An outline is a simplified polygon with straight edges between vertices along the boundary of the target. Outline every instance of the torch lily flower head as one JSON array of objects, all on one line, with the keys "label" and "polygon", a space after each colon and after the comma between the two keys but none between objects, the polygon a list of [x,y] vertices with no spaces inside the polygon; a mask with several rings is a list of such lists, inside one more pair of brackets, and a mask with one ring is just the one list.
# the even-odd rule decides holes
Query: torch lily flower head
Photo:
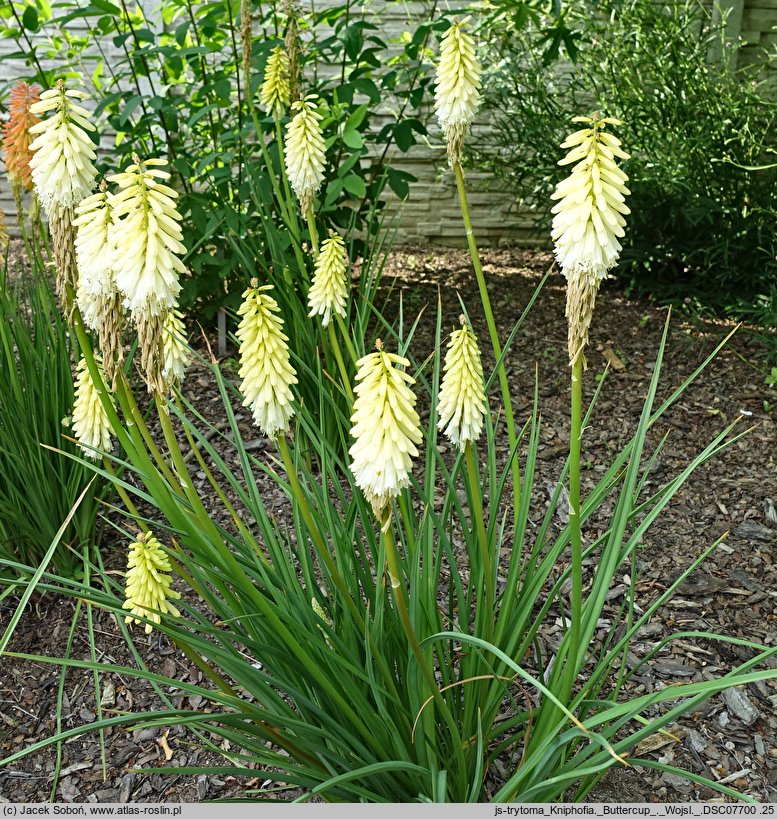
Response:
[{"label": "torch lily flower head", "polygon": [[[161,614],[170,614],[178,618],[180,612],[169,600],[180,599],[181,595],[171,588],[171,566],[170,561],[159,542],[151,533],[146,533],[138,536],[137,540],[131,544],[128,558],[125,591],[126,599],[122,607],[131,613],[125,617],[125,623],[141,624],[141,617],[158,624],[161,622]],[[153,627],[151,622],[145,624],[145,633],[150,633]]]},{"label": "torch lily flower head", "polygon": [[241,319],[236,335],[240,342],[240,390],[244,396],[243,406],[251,406],[255,423],[267,437],[274,438],[288,430],[290,420],[294,413],[292,385],[297,383],[296,373],[290,362],[288,338],[284,333],[277,303],[267,292],[272,286],[257,287],[258,283],[254,279],[249,287],[243,294],[243,302],[238,312]]},{"label": "torch lily flower head", "polygon": [[390,502],[409,482],[413,458],[418,455],[417,445],[422,441],[419,417],[415,409],[416,399],[410,387],[416,382],[407,372],[399,367],[409,367],[409,361],[399,355],[385,352],[379,342],[377,351],[361,358],[357,363],[357,370],[351,434],[355,441],[349,451],[352,458],[350,470],[381,523]]},{"label": "torch lily flower head", "polygon": [[440,58],[437,70],[435,94],[435,107],[438,119],[447,140],[449,161],[452,165],[461,161],[461,157],[464,137],[477,111],[479,105],[480,73],[481,69],[475,51],[474,39],[463,29],[464,21],[455,23],[445,32],[440,44]]},{"label": "torch lily flower head", "polygon": [[625,235],[625,216],[631,212],[624,202],[630,192],[626,186],[628,178],[615,162],[616,158],[628,159],[629,155],[622,150],[620,140],[605,130],[608,125],[620,125],[619,121],[613,118],[577,117],[572,121],[585,123],[585,127],[571,134],[561,146],[570,149],[559,165],[573,165],[570,175],[558,184],[552,198],[558,200],[553,209],[552,237],[558,262],[568,282],[566,310],[569,324],[569,353],[572,364],[580,355],[585,366],[584,349],[588,342],[588,334],[593,315],[596,296],[601,282],[617,262],[621,249],[620,239]]},{"label": "torch lily flower head", "polygon": [[103,181],[100,191],[85,198],[75,209],[76,218],[72,222],[77,229],[75,244],[78,274],[77,302],[85,323],[93,329],[97,329],[98,316],[103,302],[113,297],[116,292],[115,278],[112,271],[113,253],[110,238],[110,232],[112,224],[112,211],[110,198]]},{"label": "torch lily flower head", "polygon": [[445,360],[444,375],[439,396],[438,407],[439,418],[438,426],[455,446],[462,448],[470,441],[476,441],[481,433],[483,421],[486,411],[486,402],[481,357],[476,338],[463,316],[460,317],[461,328],[451,333]]},{"label": "torch lily flower head", "polygon": [[39,101],[30,106],[29,111],[35,115],[53,112],[51,116],[31,126],[28,132],[36,137],[29,146],[33,154],[29,166],[38,197],[45,211],[50,214],[53,207],[70,208],[76,205],[92,191],[96,174],[93,161],[96,157],[92,140],[87,132],[96,130],[90,120],[91,114],[74,101],[89,97],[84,92],[66,89],[64,82],[60,80],[55,88],[42,92]]},{"label": "torch lily flower head", "polygon": [[178,276],[186,271],[179,255],[185,254],[186,249],[182,243],[181,216],[175,206],[177,192],[164,183],[170,178],[170,173],[161,169],[168,164],[166,159],[150,159],[143,162],[135,155],[134,161],[125,171],[107,178],[118,185],[119,191],[112,196],[113,222],[111,238],[114,250],[113,267],[117,286],[124,296],[125,305],[136,319],[141,312],[147,316],[161,316],[176,305],[181,286]]},{"label": "torch lily flower head", "polygon": [[31,128],[40,122],[40,118],[30,110],[32,105],[38,102],[40,97],[40,88],[20,81],[16,83],[10,93],[8,105],[10,116],[3,129],[3,160],[12,184],[18,184],[22,190],[31,190],[33,185],[30,163],[33,153],[30,147],[32,141]]},{"label": "torch lily flower head", "polygon": [[292,104],[292,111],[296,112],[286,127],[285,150],[285,160],[287,175],[292,188],[299,199],[302,212],[306,213],[313,201],[314,196],[323,181],[324,173],[325,147],[320,123],[323,117],[314,103],[315,95],[311,95]]},{"label": "torch lily flower head", "polygon": [[328,326],[333,312],[345,318],[346,313],[345,304],[348,291],[348,284],[346,276],[347,266],[347,256],[344,240],[335,232],[330,230],[330,236],[322,243],[320,252],[316,260],[313,282],[308,295],[309,316],[322,315],[322,326]]},{"label": "torch lily flower head", "polygon": [[182,314],[179,310],[174,308],[167,313],[163,325],[163,341],[164,361],[163,376],[169,380],[180,384],[184,380],[185,370],[191,362],[191,355],[188,348],[186,330]]},{"label": "torch lily flower head", "polygon": [[574,163],[570,175],[558,184],[551,198],[560,201],[551,209],[554,214],[552,233],[557,260],[565,276],[576,270],[588,273],[602,280],[617,262],[621,247],[618,239],[624,236],[625,216],[631,212],[625,203],[625,198],[630,192],[626,186],[628,178],[615,162],[616,158],[628,159],[629,155],[622,150],[620,140],[605,130],[607,125],[619,125],[619,121],[612,118],[599,118],[576,117],[573,121],[586,123],[585,127],[571,134],[560,147],[571,149],[558,164],[567,165]]},{"label": "torch lily flower head", "polygon": [[269,55],[266,65],[263,83],[260,90],[260,101],[264,110],[276,120],[281,119],[290,105],[290,68],[288,56],[283,46],[276,46]]},{"label": "torch lily flower head", "polygon": [[111,426],[97,388],[93,381],[85,360],[81,358],[77,367],[76,389],[72,417],[72,428],[80,447],[87,457],[97,460],[101,457],[98,451],[111,452]]}]

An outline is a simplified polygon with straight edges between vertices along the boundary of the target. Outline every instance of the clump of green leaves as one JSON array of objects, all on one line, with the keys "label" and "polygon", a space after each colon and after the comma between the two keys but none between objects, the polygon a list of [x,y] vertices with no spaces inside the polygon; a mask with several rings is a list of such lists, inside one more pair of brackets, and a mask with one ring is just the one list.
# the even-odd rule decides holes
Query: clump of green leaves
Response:
[{"label": "clump of green leaves", "polygon": [[[91,469],[77,458],[77,447],[65,437],[69,434],[68,418],[72,410],[74,390],[71,371],[70,342],[65,321],[61,316],[48,283],[42,275],[31,280],[21,277],[11,282],[5,268],[0,275],[0,476],[0,557],[4,565],[0,577],[14,564],[36,568],[74,504],[92,478]],[[94,542],[99,500],[107,488],[97,479],[80,504],[53,555],[51,567],[66,576],[77,572],[82,563],[84,545]]]}]

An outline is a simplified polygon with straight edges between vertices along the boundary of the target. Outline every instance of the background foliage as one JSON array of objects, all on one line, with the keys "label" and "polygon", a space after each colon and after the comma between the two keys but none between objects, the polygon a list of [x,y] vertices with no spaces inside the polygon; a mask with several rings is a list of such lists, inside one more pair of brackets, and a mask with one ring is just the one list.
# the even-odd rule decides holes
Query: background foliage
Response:
[{"label": "background foliage", "polygon": [[[3,482],[0,494],[0,557],[4,561],[36,567],[47,551],[62,523],[92,477],[91,468],[76,459],[77,447],[63,436],[69,435],[68,419],[72,410],[74,388],[71,372],[71,346],[69,334],[44,274],[9,282],[7,267],[0,270],[0,473]],[[97,480],[82,501],[53,556],[51,566],[66,576],[77,574],[82,562],[83,548],[95,539],[95,524],[101,495],[105,495],[108,486]],[[42,442],[63,451],[64,455],[41,446]]]},{"label": "background foliage", "polygon": [[[99,168],[105,174],[129,163],[132,153],[168,157],[177,172],[191,277],[183,283],[182,307],[210,318],[219,306],[235,307],[246,282],[257,273],[268,281],[289,283],[284,269],[300,267],[299,246],[306,238],[306,229],[281,214],[272,176],[280,176],[273,121],[254,106],[268,54],[282,41],[290,23],[289,3],[253,3],[253,42],[249,88],[241,67],[240,2],[197,3],[176,0],[160,5],[161,16],[144,15],[140,8],[111,0],[66,0],[54,9],[45,0],[13,1],[0,10],[6,26],[2,35],[15,39],[20,49],[5,57],[26,59],[31,78],[48,88],[57,76],[88,76],[97,94],[97,115],[117,133],[118,148],[102,159]],[[369,0],[358,0],[295,16],[301,39],[302,93],[317,93],[327,114],[323,124],[327,144],[326,196],[318,202],[318,227],[351,227],[360,232],[356,252],[377,232],[382,191],[387,186],[403,199],[412,175],[388,166],[390,148],[407,151],[426,131],[420,108],[431,80],[428,45],[431,29],[447,22],[420,25],[406,38],[388,42],[368,16]],[[266,138],[271,168],[267,164],[258,132]],[[107,42],[120,51],[118,55],[104,51]]]},{"label": "background foliage", "polygon": [[625,122],[619,133],[632,158],[626,165],[631,190],[629,223],[620,272],[633,287],[672,299],[694,295],[705,304],[734,311],[777,326],[777,272],[775,230],[777,214],[777,177],[774,168],[750,169],[773,162],[773,132],[777,110],[766,72],[769,59],[737,70],[733,66],[742,46],[739,42],[724,44],[724,21],[714,22],[709,9],[695,0],[660,4],[649,0],[622,0],[592,14],[592,3],[568,5],[565,22],[574,31],[560,42],[574,62],[552,62],[541,54],[540,34],[532,28],[487,38],[490,45],[486,83],[486,103],[494,129],[480,145],[481,160],[534,209],[540,227],[546,230],[550,220],[548,192],[560,177],[558,146],[573,115],[598,109]]}]

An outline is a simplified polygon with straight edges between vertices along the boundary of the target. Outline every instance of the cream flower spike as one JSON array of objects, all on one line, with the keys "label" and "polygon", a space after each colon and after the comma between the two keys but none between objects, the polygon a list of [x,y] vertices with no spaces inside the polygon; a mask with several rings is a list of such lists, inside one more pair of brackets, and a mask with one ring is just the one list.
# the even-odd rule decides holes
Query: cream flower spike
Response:
[{"label": "cream flower spike", "polygon": [[569,322],[569,352],[571,364],[581,355],[586,345],[597,293],[601,282],[616,264],[621,250],[620,238],[625,234],[625,216],[631,212],[624,202],[630,192],[626,185],[628,178],[615,162],[616,158],[628,159],[629,155],[622,150],[620,140],[605,131],[606,125],[621,125],[619,121],[613,118],[577,117],[572,121],[586,124],[584,128],[571,134],[560,147],[571,149],[558,164],[565,165],[575,163],[569,176],[558,184],[551,198],[559,200],[553,208],[552,238],[558,263],[568,282],[566,314]]},{"label": "cream flower spike", "polygon": [[308,295],[309,316],[322,315],[322,324],[325,328],[330,322],[333,312],[345,318],[346,314],[345,304],[348,291],[348,285],[346,277],[347,265],[347,256],[344,242],[340,235],[330,229],[330,236],[322,243],[320,252],[316,260],[313,282]]},{"label": "cream flower spike", "polygon": [[289,60],[285,50],[282,46],[276,46],[269,55],[266,65],[263,83],[260,90],[260,102],[267,114],[278,120],[284,116],[290,104],[290,69]]},{"label": "cream flower spike", "polygon": [[296,113],[286,127],[285,150],[285,160],[288,179],[299,200],[302,213],[306,213],[312,204],[313,199],[323,180],[324,174],[325,148],[320,122],[323,118],[314,103],[315,95],[311,95],[295,102],[291,106]]},{"label": "cream flower spike", "polygon": [[451,165],[461,162],[464,137],[478,109],[480,94],[480,67],[475,51],[474,39],[462,28],[466,24],[465,20],[453,24],[444,34],[440,44],[440,58],[437,70],[435,88],[435,107],[438,119],[447,140],[449,161]]},{"label": "cream flower spike", "polygon": [[166,315],[163,325],[163,343],[164,359],[163,376],[170,381],[180,384],[185,379],[185,369],[191,364],[191,356],[187,343],[187,336],[182,313],[177,309],[173,308]]},{"label": "cream flower spike", "polygon": [[107,452],[111,451],[111,426],[106,412],[103,406],[98,390],[93,381],[85,360],[81,358],[77,367],[76,389],[72,417],[72,429],[80,447],[87,457],[97,460],[102,456],[96,450]]},{"label": "cream flower spike", "polygon": [[92,161],[96,158],[93,143],[87,132],[96,130],[90,119],[91,113],[73,101],[89,97],[82,91],[66,90],[64,81],[59,80],[55,88],[42,92],[39,101],[30,106],[30,112],[36,116],[52,111],[52,115],[32,126],[29,132],[36,137],[29,146],[33,154],[29,164],[38,198],[48,215],[54,207],[69,208],[75,206],[92,191],[97,173]]},{"label": "cream flower spike", "polygon": [[460,317],[461,328],[451,333],[445,360],[445,370],[438,401],[438,411],[439,415],[438,428],[443,431],[453,445],[463,449],[467,443],[477,441],[482,431],[483,420],[486,412],[486,401],[481,357],[476,338],[463,316]]},{"label": "cream flower spike", "polygon": [[166,159],[150,159],[143,162],[135,155],[132,163],[124,172],[108,177],[108,181],[116,183],[120,190],[112,196],[113,214],[112,240],[114,249],[113,264],[117,286],[124,296],[124,303],[137,321],[139,313],[148,318],[163,315],[176,304],[181,287],[178,276],[186,271],[179,255],[186,254],[186,249],[182,243],[181,216],[175,206],[177,192],[164,183],[170,178],[170,172],[160,169],[168,164]]},{"label": "cream flower spike", "polygon": [[607,124],[618,125],[618,121],[612,118],[598,119],[578,117],[573,121],[588,123],[586,127],[570,135],[560,147],[571,149],[558,165],[575,164],[570,175],[558,185],[550,198],[560,200],[552,209],[554,215],[552,233],[557,260],[565,276],[578,269],[602,279],[617,262],[621,247],[618,239],[624,236],[625,216],[631,212],[625,204],[625,198],[630,192],[626,186],[629,177],[615,164],[615,158],[626,159],[630,157],[620,147],[620,140],[605,131]]},{"label": "cream flower spike", "polygon": [[422,439],[419,417],[415,409],[416,398],[410,388],[416,381],[398,366],[409,367],[409,361],[398,355],[385,352],[378,341],[377,352],[366,355],[357,362],[357,370],[351,434],[355,441],[349,451],[352,458],[351,471],[381,524],[389,504],[409,482],[412,459],[418,455],[417,445]]},{"label": "cream flower spike", "polygon": [[72,221],[77,230],[75,243],[78,272],[77,303],[85,324],[92,329],[97,329],[102,304],[116,294],[116,285],[112,270],[113,257],[109,234],[112,222],[112,212],[109,195],[103,182],[100,191],[84,199],[75,209],[76,218]]},{"label": "cream flower spike", "polygon": [[244,396],[243,406],[251,406],[255,423],[267,437],[272,439],[288,430],[290,420],[294,413],[291,385],[297,383],[296,373],[290,362],[289,351],[277,303],[267,292],[272,286],[259,287],[254,279],[249,287],[243,294],[243,302],[237,313],[241,319],[236,335],[240,343],[240,390]]},{"label": "cream flower spike", "polygon": [[176,617],[180,616],[179,611],[169,600],[180,599],[181,595],[171,588],[171,566],[170,561],[159,542],[151,533],[147,533],[138,536],[137,540],[131,544],[128,558],[125,588],[125,601],[122,608],[129,610],[130,614],[124,618],[126,623],[141,623],[141,617],[152,622],[145,624],[145,633],[149,634],[153,628],[152,623],[160,624],[162,614],[170,614]]}]

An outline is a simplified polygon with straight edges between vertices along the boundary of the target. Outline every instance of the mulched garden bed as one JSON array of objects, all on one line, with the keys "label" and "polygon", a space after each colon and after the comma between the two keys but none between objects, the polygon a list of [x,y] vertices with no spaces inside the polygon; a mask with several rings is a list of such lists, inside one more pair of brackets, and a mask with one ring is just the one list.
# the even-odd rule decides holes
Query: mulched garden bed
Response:
[{"label": "mulched garden bed", "polygon": [[[641,658],[663,637],[674,632],[705,630],[777,646],[777,410],[777,392],[765,386],[759,345],[749,333],[741,330],[651,432],[652,445],[669,434],[651,479],[654,487],[678,473],[723,428],[738,417],[751,432],[696,472],[649,531],[640,550],[637,603],[645,609],[715,538],[730,533],[698,572],[653,617],[632,650]],[[99,737],[92,734],[64,743],[56,799],[64,801],[194,801],[245,796],[268,777],[259,769],[254,778],[160,774],[157,769],[219,764],[218,754],[202,748],[178,725],[166,730],[113,731],[105,737],[106,774],[103,778]],[[668,735],[636,751],[723,782],[761,801],[777,801],[777,683],[762,683],[728,692],[683,719]],[[609,286],[601,292],[593,325],[586,388],[590,396],[607,362],[611,366],[597,409],[583,439],[583,490],[591,486],[636,429],[667,311],[647,302],[628,300]],[[528,416],[538,366],[542,431],[532,521],[541,520],[565,457],[568,432],[568,377],[563,279],[554,273],[518,335],[508,363],[519,424]],[[488,345],[468,256],[463,252],[421,248],[394,253],[383,281],[395,305],[400,291],[406,317],[426,308],[412,347],[419,359],[432,350],[438,292],[442,300],[446,332],[456,323],[459,294],[469,309],[484,350]],[[54,734],[60,672],[56,667],[4,658],[0,664],[0,758]],[[709,640],[674,640],[634,678],[633,687],[646,692],[671,683],[718,677],[750,655],[739,647]],[[547,254],[494,250],[484,255],[484,265],[502,339],[506,336],[551,260]],[[674,315],[657,400],[665,398],[700,364],[731,326]],[[692,783],[669,775],[621,768],[609,774],[590,798],[595,801],[689,801],[714,796]],[[40,598],[26,611],[10,650],[62,656],[75,606],[70,600]],[[51,747],[0,770],[0,801],[44,801],[50,797],[57,750]],[[140,712],[160,707],[158,699],[146,682],[112,673],[101,681],[103,709]],[[178,679],[201,682],[200,672],[164,639],[155,634],[137,639],[148,668]],[[97,719],[91,673],[73,669],[67,674],[63,715],[65,729]],[[94,611],[97,655],[105,663],[133,664],[111,615]],[[193,367],[183,388],[212,423],[221,420],[220,400],[205,372]],[[112,542],[110,533],[102,551],[110,568],[121,570],[127,544]],[[83,616],[74,641],[72,657],[89,659],[89,645]],[[289,508],[286,498],[268,482],[266,499],[276,517]],[[256,454],[268,449],[243,412],[245,434]],[[610,604],[614,615],[629,583],[627,577],[612,589]],[[171,694],[174,704],[195,709],[208,706],[197,698]],[[596,536],[609,508],[589,523],[584,536]],[[0,604],[0,624],[7,622],[15,608],[9,599]],[[598,639],[616,624],[603,618]],[[552,647],[555,637],[552,628],[543,637]],[[194,475],[206,492],[204,475]]]}]

